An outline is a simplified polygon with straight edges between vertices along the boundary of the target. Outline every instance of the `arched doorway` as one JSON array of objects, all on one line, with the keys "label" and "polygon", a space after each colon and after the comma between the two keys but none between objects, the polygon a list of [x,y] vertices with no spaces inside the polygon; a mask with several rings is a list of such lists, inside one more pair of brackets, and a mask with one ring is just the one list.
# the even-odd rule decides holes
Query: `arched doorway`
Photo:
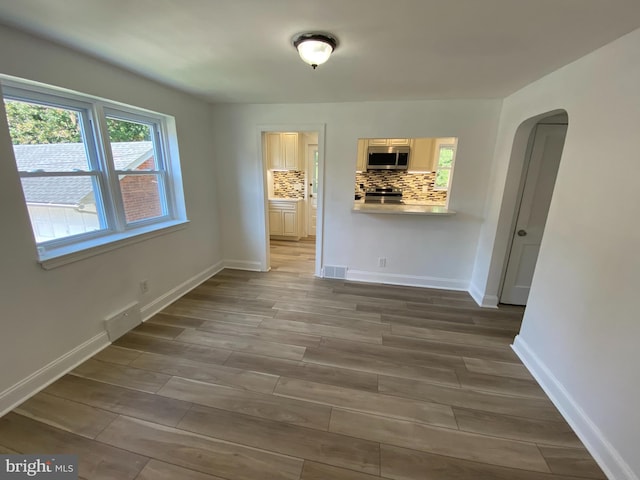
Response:
[{"label": "arched doorway", "polygon": [[[568,115],[565,111],[541,116],[534,122],[527,121],[521,126],[530,130],[524,152],[520,151],[523,156],[523,160],[519,178],[512,176],[511,181],[518,181],[518,192],[513,210],[514,214],[510,231],[509,245],[504,262],[499,297],[500,303],[518,305],[526,305],[542,240],[547,217],[562,153],[568,125]],[[514,153],[518,135],[523,136],[519,128],[514,145]]]}]

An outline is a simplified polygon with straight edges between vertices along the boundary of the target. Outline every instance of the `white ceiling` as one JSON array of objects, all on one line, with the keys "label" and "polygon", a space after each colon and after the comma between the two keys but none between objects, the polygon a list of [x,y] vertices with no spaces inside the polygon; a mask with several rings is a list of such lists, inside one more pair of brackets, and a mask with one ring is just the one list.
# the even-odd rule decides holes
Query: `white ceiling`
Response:
[{"label": "white ceiling", "polygon": [[[531,82],[640,26],[640,0],[140,0],[0,0],[0,21],[94,55],[154,79],[217,102],[274,103],[504,97]],[[314,71],[300,60],[290,42],[295,33],[317,29],[333,33],[341,43],[329,62]]]}]

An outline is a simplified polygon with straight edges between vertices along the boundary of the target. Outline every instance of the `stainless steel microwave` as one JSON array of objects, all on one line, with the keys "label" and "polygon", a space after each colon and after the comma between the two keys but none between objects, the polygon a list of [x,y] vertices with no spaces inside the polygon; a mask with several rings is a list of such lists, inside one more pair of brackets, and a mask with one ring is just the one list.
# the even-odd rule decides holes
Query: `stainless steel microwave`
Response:
[{"label": "stainless steel microwave", "polygon": [[404,170],[408,169],[410,151],[410,147],[406,146],[369,146],[368,150],[367,169],[370,170]]}]

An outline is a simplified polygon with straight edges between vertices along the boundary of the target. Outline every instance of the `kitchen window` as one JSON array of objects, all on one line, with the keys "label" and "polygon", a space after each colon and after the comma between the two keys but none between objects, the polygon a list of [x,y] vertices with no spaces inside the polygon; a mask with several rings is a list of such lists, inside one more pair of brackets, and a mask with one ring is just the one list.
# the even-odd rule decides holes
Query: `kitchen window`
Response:
[{"label": "kitchen window", "polygon": [[456,143],[454,138],[452,142],[444,142],[438,141],[437,146],[437,163],[435,176],[434,189],[437,190],[449,190],[452,178],[453,169],[456,150]]},{"label": "kitchen window", "polygon": [[126,244],[127,239],[175,226],[186,221],[180,186],[175,180],[179,171],[178,159],[169,157],[168,117],[75,94],[62,93],[56,90],[19,84],[11,81],[2,83],[4,104],[17,167],[39,257],[44,267],[53,259],[115,243]]}]

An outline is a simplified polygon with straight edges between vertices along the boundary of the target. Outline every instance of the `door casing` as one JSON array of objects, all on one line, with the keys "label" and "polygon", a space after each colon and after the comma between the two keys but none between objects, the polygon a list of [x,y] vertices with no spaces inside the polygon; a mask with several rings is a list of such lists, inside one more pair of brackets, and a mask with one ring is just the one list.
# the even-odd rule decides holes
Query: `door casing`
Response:
[{"label": "door casing", "polygon": [[325,161],[325,136],[326,124],[273,124],[257,126],[257,144],[259,172],[258,177],[259,181],[258,188],[259,195],[262,200],[262,206],[260,212],[262,231],[260,271],[270,271],[270,248],[267,173],[268,168],[264,133],[271,132],[317,132],[318,136],[318,190],[316,231],[315,264],[314,275],[321,278],[323,269],[324,207]]}]

